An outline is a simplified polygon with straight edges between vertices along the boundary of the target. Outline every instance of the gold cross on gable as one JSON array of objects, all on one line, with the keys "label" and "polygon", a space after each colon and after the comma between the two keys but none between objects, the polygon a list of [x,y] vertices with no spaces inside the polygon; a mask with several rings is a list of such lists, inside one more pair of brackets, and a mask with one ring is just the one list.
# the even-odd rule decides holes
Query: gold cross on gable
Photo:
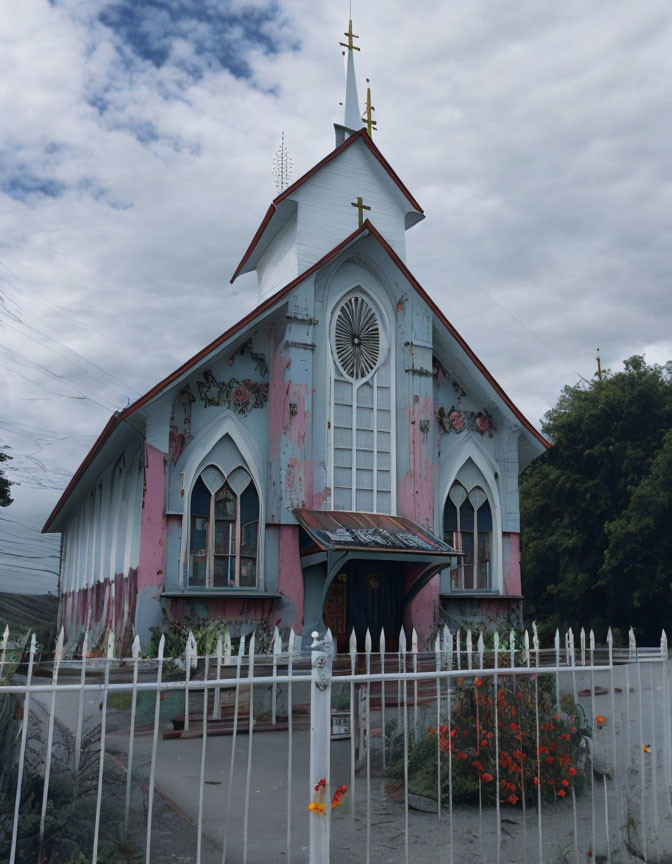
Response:
[{"label": "gold cross on gable", "polygon": [[363,210],[371,211],[371,207],[364,204],[362,196],[358,196],[356,202],[351,202],[351,206],[358,208],[358,217],[359,221],[358,223],[360,227],[363,225],[364,219]]},{"label": "gold cross on gable", "polygon": [[349,23],[349,30],[343,34],[348,38],[348,43],[338,43],[343,47],[353,50],[360,51],[360,48],[354,45],[353,39],[357,39],[360,37],[352,32],[352,21],[350,18]]}]

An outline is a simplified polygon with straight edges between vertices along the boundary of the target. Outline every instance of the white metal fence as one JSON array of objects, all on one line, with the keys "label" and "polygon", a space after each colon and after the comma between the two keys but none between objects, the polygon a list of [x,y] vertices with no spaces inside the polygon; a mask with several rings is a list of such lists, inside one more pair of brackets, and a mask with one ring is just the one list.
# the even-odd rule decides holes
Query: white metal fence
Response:
[{"label": "white metal fence", "polygon": [[[638,649],[631,632],[627,647],[596,646],[594,635],[557,634],[552,649],[542,651],[536,632],[501,642],[497,634],[452,633],[446,628],[437,635],[431,651],[419,652],[414,631],[409,649],[403,629],[396,652],[386,650],[384,632],[374,653],[369,634],[360,653],[353,633],[349,655],[334,655],[330,633],[322,641],[314,633],[310,657],[297,651],[293,631],[285,644],[276,629],[270,655],[255,655],[255,634],[234,645],[225,633],[212,654],[200,655],[191,633],[182,658],[165,658],[163,637],[156,658],[143,658],[137,637],[130,658],[114,658],[114,635],[110,633],[105,657],[89,658],[86,639],[79,657],[64,658],[62,633],[51,657],[40,654],[34,635],[27,645],[11,645],[7,629],[0,645],[0,705],[14,706],[4,713],[4,786],[0,785],[0,812],[7,861],[50,862],[133,860],[162,861],[180,844],[194,862],[310,861],[473,861],[538,862],[642,859],[655,862],[672,849],[672,785],[669,668],[666,635],[657,649]],[[71,856],[60,847],[57,790],[70,777],[65,796],[74,820],[84,788],[90,800],[91,830],[76,841]],[[126,848],[129,858],[110,857],[110,837]],[[163,701],[176,700],[171,732]]]}]

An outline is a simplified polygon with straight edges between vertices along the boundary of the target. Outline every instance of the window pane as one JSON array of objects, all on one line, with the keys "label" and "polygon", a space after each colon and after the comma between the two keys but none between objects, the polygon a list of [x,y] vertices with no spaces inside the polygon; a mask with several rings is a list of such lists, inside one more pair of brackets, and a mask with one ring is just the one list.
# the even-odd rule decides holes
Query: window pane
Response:
[{"label": "window pane", "polygon": [[464,577],[463,588],[468,590],[475,588],[474,571],[474,537],[472,533],[462,531],[462,549],[465,554],[463,559],[464,565]]},{"label": "window pane", "polygon": [[240,587],[256,587],[256,558],[252,558],[242,557],[240,563]]},{"label": "window pane", "polygon": [[492,517],[489,503],[486,501],[480,508],[478,511],[478,526],[479,530],[488,531],[492,531]]},{"label": "window pane", "polygon": [[200,476],[193,487],[191,498],[191,516],[199,516],[208,518],[210,513],[210,505],[211,495]]},{"label": "window pane", "polygon": [[[461,531],[473,531],[474,521],[474,512],[473,507],[467,499],[461,507],[460,511]],[[480,512],[479,517],[480,519]]]},{"label": "window pane", "polygon": [[215,555],[235,555],[235,523],[221,519],[215,519]]},{"label": "window pane", "polygon": [[190,555],[190,571],[189,584],[195,586],[204,586],[206,579],[207,545],[208,537],[208,519],[197,516],[193,516],[191,520]]},{"label": "window pane", "polygon": [[457,530],[457,511],[453,503],[448,498],[444,510],[444,533],[446,541],[450,543],[450,536],[452,532]]},{"label": "window pane", "polygon": [[258,525],[258,521],[249,522],[242,526],[241,533],[241,555],[248,557],[256,557],[257,547]]},{"label": "window pane", "polygon": [[225,556],[220,556],[216,555],[214,559],[214,564],[213,587],[229,587],[234,585],[235,577],[235,557]]},{"label": "window pane", "polygon": [[236,497],[226,484],[215,496],[215,517],[218,519],[224,519],[235,522],[236,516]]}]

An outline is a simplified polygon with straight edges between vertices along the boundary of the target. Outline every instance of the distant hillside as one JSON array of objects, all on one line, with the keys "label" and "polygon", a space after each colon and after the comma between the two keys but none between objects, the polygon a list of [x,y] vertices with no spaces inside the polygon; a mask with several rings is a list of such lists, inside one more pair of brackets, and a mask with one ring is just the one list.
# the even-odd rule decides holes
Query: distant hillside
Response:
[{"label": "distant hillside", "polygon": [[7,623],[12,631],[16,628],[25,629],[29,628],[38,631],[42,640],[47,640],[48,636],[55,632],[57,621],[58,599],[55,595],[48,594],[38,595],[26,595],[0,592],[0,636]]}]

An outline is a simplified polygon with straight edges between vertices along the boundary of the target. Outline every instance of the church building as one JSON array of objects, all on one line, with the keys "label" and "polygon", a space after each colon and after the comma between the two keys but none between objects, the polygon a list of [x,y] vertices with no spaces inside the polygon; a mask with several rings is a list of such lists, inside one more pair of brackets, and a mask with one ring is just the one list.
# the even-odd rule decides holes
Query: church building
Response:
[{"label": "church building", "polygon": [[368,626],[376,646],[382,628],[390,651],[396,647],[400,630],[415,627],[422,647],[439,626],[519,621],[521,612],[518,475],[549,444],[516,407],[407,267],[405,234],[425,216],[420,205],[374,143],[370,99],[362,120],[354,67],[355,34],[347,32],[344,120],[335,126],[335,148],[273,200],[232,277],[255,270],[258,281],[258,306],[134,403],[111,417],[42,529],[61,533],[60,618],[71,646],[88,630],[95,644],[110,630],[126,645],[137,631],[143,643],[163,616],[220,619],[235,637],[263,623],[302,634],[305,648],[311,631],[330,627],[342,651],[353,628],[361,644]]}]

